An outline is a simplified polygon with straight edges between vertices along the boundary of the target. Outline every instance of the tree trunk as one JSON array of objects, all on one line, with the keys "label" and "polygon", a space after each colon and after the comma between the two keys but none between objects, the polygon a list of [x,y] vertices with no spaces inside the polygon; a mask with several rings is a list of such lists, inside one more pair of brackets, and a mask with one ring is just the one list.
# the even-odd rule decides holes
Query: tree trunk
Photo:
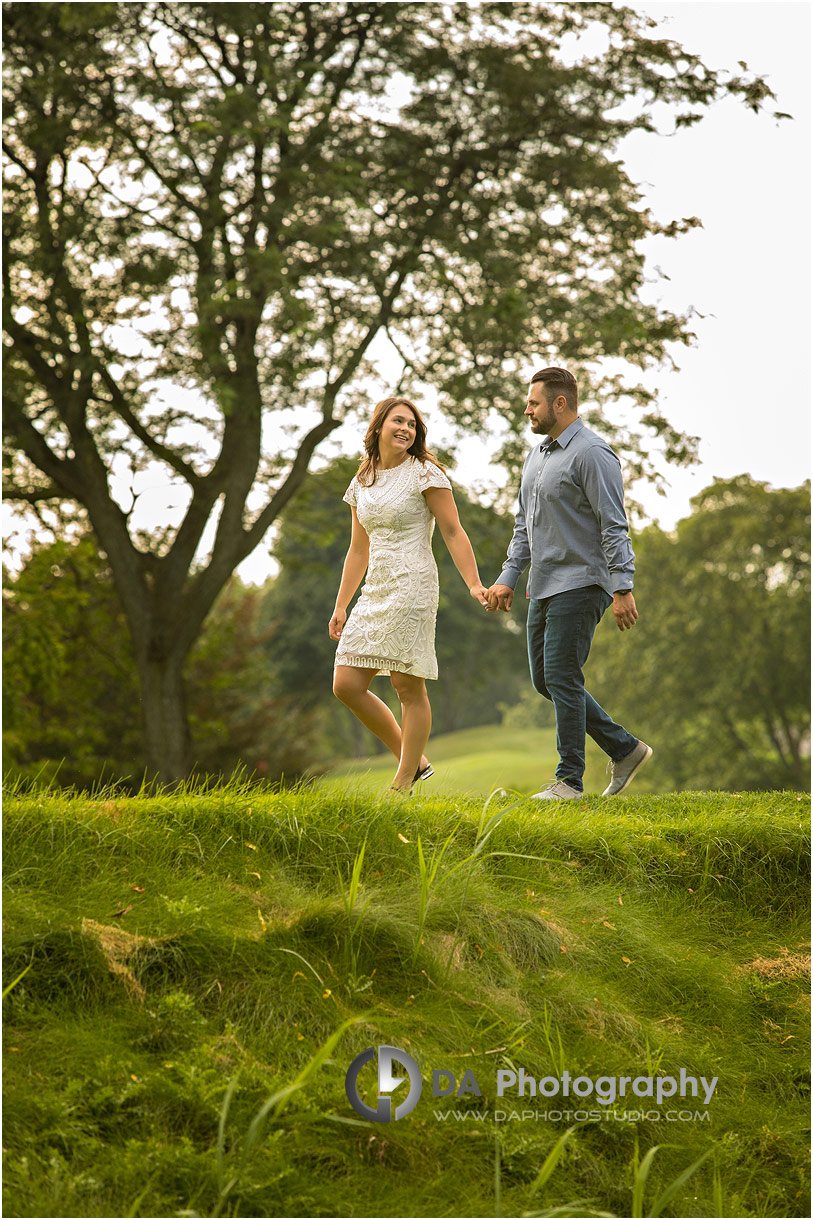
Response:
[{"label": "tree trunk", "polygon": [[182,674],[182,662],[173,657],[146,658],[140,664],[142,715],[148,774],[149,779],[159,778],[162,783],[171,783],[184,780],[188,776],[192,762],[191,743]]}]

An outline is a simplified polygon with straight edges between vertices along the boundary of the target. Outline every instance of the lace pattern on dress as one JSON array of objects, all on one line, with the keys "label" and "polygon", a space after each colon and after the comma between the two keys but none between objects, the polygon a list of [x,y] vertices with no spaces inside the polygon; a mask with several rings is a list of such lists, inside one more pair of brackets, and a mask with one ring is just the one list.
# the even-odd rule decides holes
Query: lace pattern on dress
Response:
[{"label": "lace pattern on dress", "polygon": [[343,498],[356,508],[358,519],[370,538],[369,565],[361,596],[348,617],[337,649],[336,664],[375,669],[381,673],[402,672],[429,679],[438,677],[434,644],[438,594],[437,570],[430,545],[435,521],[422,492],[432,487],[451,487],[447,477],[439,468],[412,458],[396,467],[379,471],[375,483],[365,488],[354,477]]},{"label": "lace pattern on dress", "polygon": [[355,476],[343,496],[343,501],[354,507],[357,505],[357,481]]},{"label": "lace pattern on dress", "polygon": [[394,672],[401,672],[410,673],[413,668],[413,663],[388,658],[359,656],[349,653],[342,653],[341,657],[337,656],[336,665],[344,665],[365,668],[372,668],[383,674]]},{"label": "lace pattern on dress", "polygon": [[451,484],[448,478],[442,470],[430,462],[421,465],[419,472],[419,483],[422,492],[431,488],[438,488],[451,489]]}]

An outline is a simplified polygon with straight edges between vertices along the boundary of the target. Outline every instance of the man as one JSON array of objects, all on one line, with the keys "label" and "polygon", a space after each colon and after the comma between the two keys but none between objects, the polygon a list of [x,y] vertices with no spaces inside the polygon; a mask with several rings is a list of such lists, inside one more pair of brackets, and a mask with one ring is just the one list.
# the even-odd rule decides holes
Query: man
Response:
[{"label": "man", "polygon": [[531,378],[525,412],[533,433],[549,438],[531,450],[524,463],[514,531],[506,563],[497,581],[487,592],[489,609],[509,611],[518,578],[531,560],[527,591],[530,602],[527,624],[529,662],[534,688],[555,705],[559,760],[555,781],[533,797],[542,800],[573,800],[583,794],[586,732],[612,759],[612,779],[603,796],[621,794],[653,753],[651,748],[614,722],[585,689],[583,672],[597,624],[610,604],[619,630],[631,630],[638,616],[633,593],[634,558],[628,534],[620,463],[611,447],[579,419],[577,382],[569,370],[553,367],[540,370]]}]

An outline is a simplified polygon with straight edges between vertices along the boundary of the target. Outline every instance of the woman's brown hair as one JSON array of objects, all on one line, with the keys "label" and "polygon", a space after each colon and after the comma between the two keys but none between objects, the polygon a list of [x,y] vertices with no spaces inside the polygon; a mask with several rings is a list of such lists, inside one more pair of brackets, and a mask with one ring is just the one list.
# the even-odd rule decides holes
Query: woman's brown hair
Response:
[{"label": "woman's brown hair", "polygon": [[424,421],[416,405],[404,397],[392,396],[381,400],[376,406],[364,440],[365,456],[361,463],[356,477],[361,486],[373,486],[380,461],[379,438],[380,430],[390,411],[400,405],[409,408],[413,413],[416,424],[416,435],[407,452],[421,462],[430,462],[442,469],[442,465],[426,446],[427,429]]}]

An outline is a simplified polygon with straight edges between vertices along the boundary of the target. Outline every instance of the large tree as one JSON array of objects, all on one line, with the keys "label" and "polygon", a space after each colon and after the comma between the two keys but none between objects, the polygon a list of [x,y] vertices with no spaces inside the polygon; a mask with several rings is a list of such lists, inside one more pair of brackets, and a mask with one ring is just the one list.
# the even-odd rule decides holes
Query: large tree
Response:
[{"label": "large tree", "polygon": [[[19,574],[5,573],[3,596],[3,769],[13,779],[53,779],[82,788],[110,782],[137,790],[143,781],[146,761],[142,729],[137,715],[138,676],[126,622],[113,586],[109,564],[101,556],[91,534],[75,539],[63,535],[35,548]],[[314,718],[298,691],[276,691],[272,649],[268,648],[269,627],[261,625],[262,590],[246,588],[234,577],[218,599],[190,653],[186,669],[187,702],[194,743],[193,767],[196,778],[240,775],[274,781],[298,776],[313,764],[316,750]]]},{"label": "large tree", "polygon": [[[315,450],[352,411],[368,407],[374,340],[385,335],[403,357],[406,389],[432,383],[445,410],[467,428],[481,426],[493,405],[515,414],[516,377],[526,351],[575,366],[616,355],[640,366],[663,358],[670,342],[687,340],[687,320],[641,302],[644,236],[684,231],[694,220],[657,222],[616,156],[618,141],[633,129],[655,130],[654,107],[689,125],[715,100],[730,93],[758,110],[772,95],[762,79],[713,71],[671,41],[653,37],[649,19],[610,4],[362,3],[13,3],[5,6],[5,431],[10,451],[7,496],[29,504],[50,498],[82,504],[110,565],[133,639],[150,761],[167,779],[185,774],[191,757],[182,676],[184,662],[219,591],[299,488]],[[185,510],[181,523],[150,539],[136,531],[127,481],[154,464],[179,490]],[[626,437],[627,459],[642,471],[654,436],[674,461],[692,452],[642,392],[641,430]],[[591,24],[604,31],[604,51],[576,62],[560,53],[563,41]]]}]

